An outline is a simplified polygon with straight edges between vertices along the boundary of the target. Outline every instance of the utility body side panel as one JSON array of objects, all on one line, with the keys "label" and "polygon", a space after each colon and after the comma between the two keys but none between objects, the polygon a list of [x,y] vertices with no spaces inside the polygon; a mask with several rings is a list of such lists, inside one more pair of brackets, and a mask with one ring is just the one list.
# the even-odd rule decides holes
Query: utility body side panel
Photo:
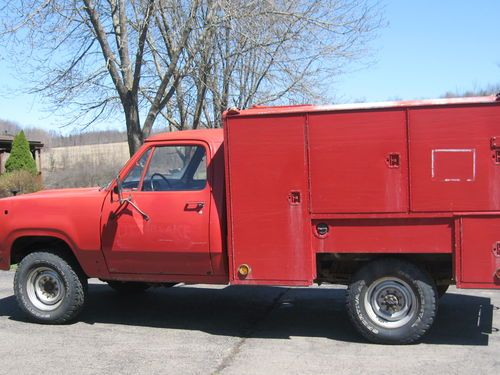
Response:
[{"label": "utility body side panel", "polygon": [[[454,250],[454,232],[453,227],[454,223],[452,218],[406,218],[352,219],[313,220],[311,229],[314,233],[313,248],[316,252],[323,253],[413,253],[417,254],[450,253]],[[329,224],[330,230],[326,235],[319,235],[315,226],[321,223]]]},{"label": "utility body side panel", "polygon": [[[310,244],[309,226],[306,220],[308,211],[308,189],[307,158],[305,144],[305,116],[301,115],[288,116],[256,117],[238,119],[225,126],[226,170],[228,204],[230,219],[230,275],[232,283],[259,284],[310,285],[314,277]],[[241,265],[248,265],[252,270],[246,278],[240,277],[237,270]]]},{"label": "utility body side panel", "polygon": [[316,113],[308,115],[311,190],[311,212],[316,213],[373,213],[408,212],[408,171],[406,121],[406,111],[402,109],[392,110],[338,113]]},{"label": "utility body side panel", "polygon": [[478,105],[473,107],[469,106],[440,108],[422,108],[409,110],[411,180],[411,210],[418,212],[467,211],[500,211],[500,106],[490,106]]},{"label": "utility body side panel", "polygon": [[457,286],[464,288],[500,288],[498,278],[495,274],[500,267],[500,215],[496,216],[480,217],[477,216],[460,218],[461,226],[460,240],[461,244],[457,276]]},{"label": "utility body side panel", "polygon": [[[455,281],[459,287],[500,288],[500,102],[493,97],[467,99],[390,103],[375,105],[318,107],[310,106],[257,108],[225,114],[226,170],[227,179],[229,276],[232,283],[296,285],[306,284],[316,278],[316,253],[411,254],[452,254]],[[250,273],[245,278],[238,274],[238,267],[243,264],[250,266]],[[290,205],[295,199],[293,193],[300,195],[300,204]],[[326,234],[319,233],[318,226],[329,229]]]}]

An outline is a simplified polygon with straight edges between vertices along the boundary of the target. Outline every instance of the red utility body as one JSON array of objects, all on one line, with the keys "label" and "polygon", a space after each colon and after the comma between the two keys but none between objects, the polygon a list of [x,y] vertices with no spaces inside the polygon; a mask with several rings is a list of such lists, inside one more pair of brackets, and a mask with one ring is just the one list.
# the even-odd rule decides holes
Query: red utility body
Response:
[{"label": "red utility body", "polygon": [[[498,288],[500,284],[496,273],[500,268],[500,103],[493,97],[317,107],[310,106],[254,108],[225,116],[225,150],[229,240],[228,245],[230,282],[240,284],[308,285],[318,278],[318,254],[449,254],[454,262],[453,277],[458,287]],[[236,272],[241,264],[250,266],[251,271],[244,279]],[[328,227],[328,233],[321,235],[316,228]]]}]

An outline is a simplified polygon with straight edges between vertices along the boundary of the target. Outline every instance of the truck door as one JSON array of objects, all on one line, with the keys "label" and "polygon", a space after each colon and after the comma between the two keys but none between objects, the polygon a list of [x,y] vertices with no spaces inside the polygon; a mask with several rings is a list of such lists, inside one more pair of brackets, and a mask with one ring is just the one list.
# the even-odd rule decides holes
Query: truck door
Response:
[{"label": "truck door", "polygon": [[207,160],[210,156],[208,147],[202,143],[181,143],[166,142],[150,146],[135,158],[123,177],[123,197],[130,197],[136,208],[129,202],[120,204],[116,193],[111,192],[103,207],[102,226],[102,248],[110,273],[157,274],[180,274],[205,275],[211,272],[209,248],[209,220],[210,188],[207,178]]}]

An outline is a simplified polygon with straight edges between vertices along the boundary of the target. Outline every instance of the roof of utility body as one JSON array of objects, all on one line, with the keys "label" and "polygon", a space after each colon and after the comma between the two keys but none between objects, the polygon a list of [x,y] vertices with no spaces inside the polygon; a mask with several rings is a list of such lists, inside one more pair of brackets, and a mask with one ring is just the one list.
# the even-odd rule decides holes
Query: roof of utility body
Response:
[{"label": "roof of utility body", "polygon": [[408,101],[396,101],[346,104],[324,105],[304,105],[282,106],[255,106],[251,108],[243,110],[231,109],[225,112],[225,116],[250,116],[295,113],[328,112],[341,111],[364,110],[400,108],[423,107],[455,105],[480,104],[500,104],[500,94],[488,96],[439,99],[414,100]]},{"label": "roof of utility body", "polygon": [[147,138],[146,142],[160,141],[167,140],[197,140],[202,139],[208,142],[215,143],[221,143],[223,140],[223,129],[201,129],[199,130],[189,130],[179,131],[160,133]]},{"label": "roof of utility body", "polygon": [[[278,114],[299,113],[324,112],[359,110],[368,110],[390,108],[426,107],[433,106],[459,105],[476,104],[500,104],[500,95],[443,99],[435,99],[404,101],[397,101],[349,104],[323,105],[318,106],[312,105],[276,106],[255,106],[249,109],[242,110],[232,109],[224,113],[225,116],[249,116]],[[203,139],[208,142],[219,143],[223,141],[223,129],[200,129],[198,130],[188,130],[162,133],[156,134],[146,139],[146,142],[169,140],[196,140]]]}]

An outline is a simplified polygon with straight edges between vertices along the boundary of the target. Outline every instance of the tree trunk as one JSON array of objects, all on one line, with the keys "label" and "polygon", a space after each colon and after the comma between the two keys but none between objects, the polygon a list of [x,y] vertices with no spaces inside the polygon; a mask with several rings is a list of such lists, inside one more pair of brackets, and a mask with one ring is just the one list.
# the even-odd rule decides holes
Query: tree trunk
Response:
[{"label": "tree trunk", "polygon": [[134,155],[144,142],[144,136],[140,124],[139,112],[138,110],[137,101],[134,102],[133,96],[129,94],[123,104],[124,108],[127,131],[127,138],[129,149],[130,156]]},{"label": "tree trunk", "polygon": [[135,124],[128,125],[130,124],[127,120],[127,137],[129,148],[130,157],[131,155],[132,157],[139,148],[140,148],[143,143],[143,138],[141,133],[140,130],[136,129]]}]

